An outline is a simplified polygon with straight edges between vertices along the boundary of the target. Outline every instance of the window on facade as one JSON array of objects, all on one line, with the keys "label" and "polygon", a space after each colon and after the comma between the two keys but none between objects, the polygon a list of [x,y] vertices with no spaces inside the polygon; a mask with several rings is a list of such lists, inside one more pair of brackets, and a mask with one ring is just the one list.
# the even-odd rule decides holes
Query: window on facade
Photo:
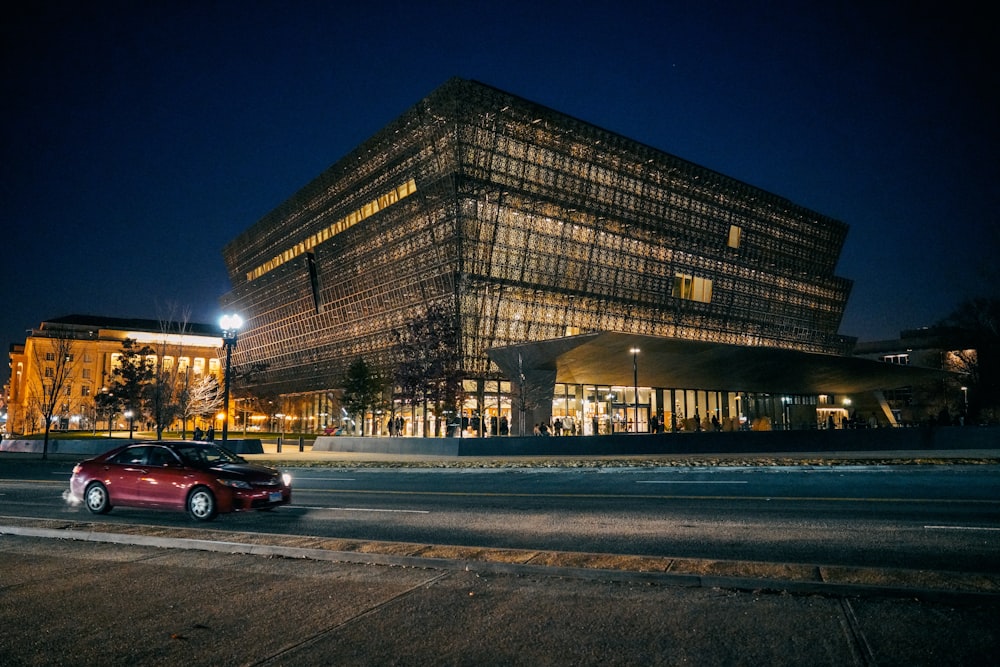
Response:
[{"label": "window on facade", "polygon": [[204,374],[205,370],[205,358],[194,358],[193,370],[195,375],[200,375]]},{"label": "window on facade", "polygon": [[55,360],[55,356],[54,352],[46,352],[45,355],[45,360],[48,361],[53,361]]},{"label": "window on facade", "polygon": [[171,356],[164,356],[162,362],[162,367],[164,371],[168,372],[172,370],[174,366],[174,358]]},{"label": "window on facade", "polygon": [[51,367],[46,367],[44,370],[44,377],[49,378],[53,378],[54,376],[54,369]]},{"label": "window on facade", "polygon": [[90,379],[92,371],[88,368],[84,368],[86,369],[82,369],[82,377],[85,379]]},{"label": "window on facade", "polygon": [[909,355],[905,353],[900,354],[886,355],[881,358],[883,362],[901,365],[909,365]]},{"label": "window on facade", "polygon": [[178,371],[182,373],[187,371],[187,370],[190,365],[190,359],[187,357],[178,357]]},{"label": "window on facade", "polygon": [[219,359],[209,359],[209,372],[214,375],[218,375],[221,370],[221,364]]},{"label": "window on facade", "polygon": [[85,384],[81,386],[81,390],[80,395],[86,397],[91,395],[91,390],[90,385]]},{"label": "window on facade", "polygon": [[727,244],[731,248],[739,248],[741,239],[741,233],[742,231],[740,227],[736,225],[731,225],[730,227]]},{"label": "window on facade", "polygon": [[676,297],[706,303],[711,302],[712,292],[712,280],[695,276],[683,274],[676,274],[672,294]]}]

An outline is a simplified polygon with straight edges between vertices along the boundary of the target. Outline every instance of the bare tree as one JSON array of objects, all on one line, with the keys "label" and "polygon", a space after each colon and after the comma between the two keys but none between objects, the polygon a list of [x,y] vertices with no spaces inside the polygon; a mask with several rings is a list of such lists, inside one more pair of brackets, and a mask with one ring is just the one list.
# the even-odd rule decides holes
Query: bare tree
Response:
[{"label": "bare tree", "polygon": [[427,438],[427,402],[434,402],[438,433],[442,435],[443,415],[458,414],[462,392],[457,324],[454,314],[439,306],[431,305],[421,317],[413,318],[404,328],[394,332],[398,363],[395,370],[395,385],[400,388],[398,397],[411,404],[411,411],[422,401],[424,405],[424,434]]},{"label": "bare tree", "polygon": [[[155,424],[157,439],[162,438],[162,432],[183,412],[180,405],[188,380],[185,370],[184,376],[178,364],[167,365],[164,360],[167,356],[177,359],[183,356],[184,344],[170,342],[183,340],[182,336],[189,332],[190,309],[183,309],[175,304],[169,304],[162,309],[158,319],[162,338],[160,342],[157,357],[158,361],[153,371],[152,381],[147,390],[147,406]],[[182,438],[185,431],[182,426]]]},{"label": "bare tree", "polygon": [[[44,438],[42,458],[47,459],[50,432],[54,417],[59,413],[68,412],[69,402],[65,395],[67,390],[71,390],[77,361],[74,353],[75,341],[68,337],[36,338],[33,348],[35,367],[38,371],[38,377],[34,378],[29,391],[29,400],[33,407],[41,416],[44,422]],[[62,410],[64,404],[66,409]]]},{"label": "bare tree", "polygon": [[191,418],[214,414],[223,404],[222,392],[217,379],[212,375],[205,375],[181,391],[181,399],[178,404],[184,425],[185,434],[187,421]]},{"label": "bare tree", "polygon": [[951,360],[959,371],[966,374],[970,415],[993,421],[1000,412],[1000,297],[981,297],[967,300],[959,304],[951,314],[939,324],[955,331],[955,339],[963,343],[964,348],[953,354]]}]

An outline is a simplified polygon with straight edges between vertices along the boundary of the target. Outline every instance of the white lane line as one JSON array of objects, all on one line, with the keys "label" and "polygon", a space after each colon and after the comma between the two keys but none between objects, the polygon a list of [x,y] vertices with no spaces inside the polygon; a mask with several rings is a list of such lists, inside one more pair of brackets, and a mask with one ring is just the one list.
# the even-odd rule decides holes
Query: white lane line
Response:
[{"label": "white lane line", "polygon": [[747,484],[747,480],[739,481],[703,481],[681,480],[640,480],[636,483],[643,484]]},{"label": "white lane line", "polygon": [[996,527],[961,526],[933,525],[925,525],[923,529],[930,530],[946,530],[969,531],[977,531],[1000,532],[1000,528]]},{"label": "white lane line", "polygon": [[314,481],[356,481],[356,478],[326,478],[318,477],[302,476],[299,478],[303,480]]},{"label": "white lane line", "polygon": [[357,512],[370,512],[393,513],[406,513],[429,514],[430,512],[426,510],[389,509],[365,508],[341,507],[323,507],[301,506],[307,509],[334,511]]}]

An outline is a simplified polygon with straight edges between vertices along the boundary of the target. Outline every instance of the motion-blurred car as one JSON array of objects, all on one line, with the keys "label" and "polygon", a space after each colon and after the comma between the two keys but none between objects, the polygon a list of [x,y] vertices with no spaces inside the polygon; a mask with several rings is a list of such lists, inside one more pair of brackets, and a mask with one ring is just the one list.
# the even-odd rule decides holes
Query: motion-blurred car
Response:
[{"label": "motion-blurred car", "polygon": [[70,483],[70,493],[93,513],[104,514],[117,505],[186,511],[193,518],[200,521],[211,521],[220,513],[251,510],[268,510],[291,502],[291,476],[269,467],[250,463],[227,449],[211,443],[176,441],[155,441],[129,444],[84,461],[74,467]]}]

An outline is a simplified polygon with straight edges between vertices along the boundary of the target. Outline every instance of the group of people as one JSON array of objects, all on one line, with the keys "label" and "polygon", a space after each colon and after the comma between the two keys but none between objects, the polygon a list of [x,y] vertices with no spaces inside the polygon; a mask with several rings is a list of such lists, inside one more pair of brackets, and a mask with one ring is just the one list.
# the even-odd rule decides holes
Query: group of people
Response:
[{"label": "group of people", "polygon": [[206,431],[202,431],[201,427],[196,427],[193,434],[193,439],[196,441],[214,441],[215,433],[214,428],[210,426]]},{"label": "group of people", "polygon": [[402,436],[404,434],[405,426],[405,421],[403,417],[397,414],[395,417],[390,417],[387,422],[387,430],[390,437]]}]

